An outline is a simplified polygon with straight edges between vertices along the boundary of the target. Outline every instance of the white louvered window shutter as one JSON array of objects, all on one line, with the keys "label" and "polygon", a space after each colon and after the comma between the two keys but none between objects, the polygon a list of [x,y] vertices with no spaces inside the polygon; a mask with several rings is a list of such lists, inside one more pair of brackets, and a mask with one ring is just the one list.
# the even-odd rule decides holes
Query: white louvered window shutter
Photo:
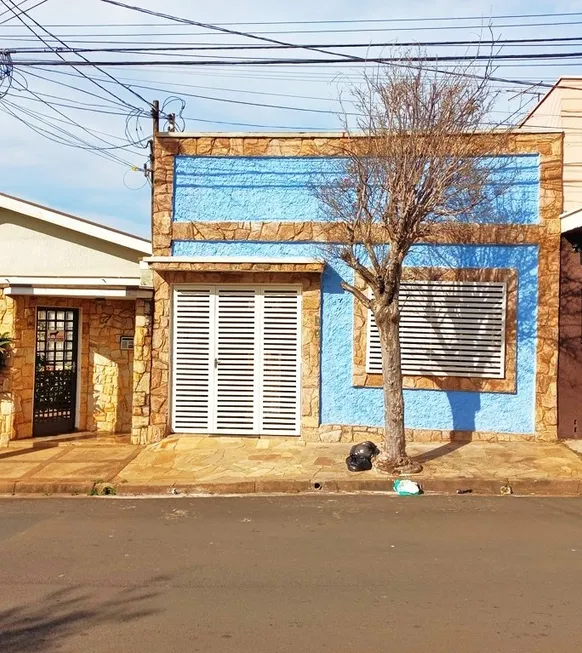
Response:
[{"label": "white louvered window shutter", "polygon": [[176,290],[174,298],[174,340],[173,363],[173,428],[178,431],[186,431],[207,432],[210,425],[210,406],[211,358],[212,352],[211,333],[213,326],[213,297],[210,288],[195,290]]},{"label": "white louvered window shutter", "polygon": [[[400,334],[402,371],[405,375],[463,376],[468,377],[503,378],[505,373],[505,340],[506,284],[502,282],[464,282],[413,281],[402,283],[399,298],[401,310]],[[379,336],[372,312],[369,310],[368,329],[367,373],[382,373],[382,366]]]},{"label": "white louvered window shutter", "polygon": [[262,409],[262,432],[266,434],[282,434],[295,435],[299,433],[300,406],[299,385],[300,353],[300,305],[301,295],[299,289],[273,289],[265,288],[263,292],[262,357],[262,382],[260,386]]}]

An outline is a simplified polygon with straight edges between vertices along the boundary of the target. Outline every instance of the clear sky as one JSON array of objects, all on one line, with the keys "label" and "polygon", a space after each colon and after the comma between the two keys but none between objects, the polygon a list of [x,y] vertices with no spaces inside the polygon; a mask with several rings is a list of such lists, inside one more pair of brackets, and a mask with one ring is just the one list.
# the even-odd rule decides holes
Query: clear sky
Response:
[{"label": "clear sky", "polygon": [[[359,75],[361,68],[349,66],[223,67],[136,66],[104,69],[126,84],[132,84],[142,100],[92,67],[78,69],[98,82],[101,88],[68,67],[19,67],[18,60],[57,60],[54,55],[35,52],[14,54],[15,71],[12,85],[0,102],[0,122],[4,139],[0,154],[1,191],[103,222],[140,235],[149,235],[149,189],[142,174],[129,166],[144,166],[148,152],[128,142],[126,129],[135,141],[150,136],[151,124],[147,116],[135,119],[136,108],[148,112],[147,102],[179,96],[187,103],[183,112],[186,131],[274,131],[278,129],[338,129],[338,94]],[[268,36],[289,42],[319,44],[417,42],[457,40],[526,38],[579,36],[582,25],[582,1],[434,0],[287,1],[268,0],[198,2],[190,0],[125,0],[129,4],[209,23],[248,22],[237,29],[256,33],[272,32]],[[163,45],[206,45],[254,43],[243,38],[210,33],[196,27],[173,23],[109,5],[97,0],[48,0],[34,10],[38,0],[25,0],[21,8],[31,8],[30,17],[72,47],[99,47]],[[552,81],[563,74],[582,75],[582,56],[571,60],[501,63],[495,75],[515,80]],[[31,29],[53,46],[58,43],[24,15],[25,26],[8,11],[13,0],[0,0],[0,32],[3,49],[44,46]],[[208,59],[212,56],[251,57],[314,56],[305,51],[242,52],[238,51],[199,52],[191,53],[131,55],[123,54],[86,53],[91,60]],[[519,115],[536,102],[543,89],[504,83],[504,99],[499,107],[499,118],[506,111]],[[500,53],[535,52],[582,52],[582,39],[579,43],[499,47]],[[71,134],[85,141],[90,151],[54,142],[54,138],[71,142]],[[465,53],[464,47],[431,48],[431,54]],[[526,14],[556,14],[579,11],[579,16],[517,17]],[[272,21],[302,21],[294,24],[264,25]],[[317,23],[312,21],[367,21],[387,22]],[[168,105],[168,112],[180,109],[177,99]],[[70,52],[65,57],[72,62],[81,60]],[[367,50],[342,50],[363,56]],[[381,55],[380,48],[369,52]],[[469,16],[474,20],[457,20]]]}]

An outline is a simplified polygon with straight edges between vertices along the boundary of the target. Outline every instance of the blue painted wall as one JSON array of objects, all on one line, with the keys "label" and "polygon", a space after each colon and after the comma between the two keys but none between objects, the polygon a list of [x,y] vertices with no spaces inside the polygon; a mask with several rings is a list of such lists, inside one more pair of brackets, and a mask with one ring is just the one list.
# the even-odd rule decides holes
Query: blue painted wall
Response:
[{"label": "blue painted wall", "polygon": [[[179,156],[175,158],[174,189],[174,221],[317,221],[325,219],[312,190],[314,186],[331,182],[342,174],[345,163],[341,158],[319,157],[211,157]],[[484,209],[479,214],[465,218],[481,222],[499,222],[529,224],[538,223],[539,158],[536,154],[483,159],[485,165],[493,164],[495,175],[503,183],[510,181],[510,188],[491,210]]]},{"label": "blue painted wall", "polygon": [[[413,247],[406,260],[406,265],[457,268],[515,268],[518,273],[517,393],[509,394],[417,390],[405,390],[405,421],[407,427],[440,430],[458,429],[513,433],[534,433],[535,353],[536,348],[538,251],[535,245],[519,246],[418,245]],[[340,288],[341,279],[352,280],[352,273],[346,266],[337,262],[327,268],[323,278],[321,386],[321,421],[325,424],[347,424],[380,426],[383,422],[383,400],[381,388],[353,388],[352,382],[353,340],[353,297]],[[173,255],[212,256],[269,256],[274,257],[321,256],[321,246],[314,243],[176,241],[173,246]]]}]

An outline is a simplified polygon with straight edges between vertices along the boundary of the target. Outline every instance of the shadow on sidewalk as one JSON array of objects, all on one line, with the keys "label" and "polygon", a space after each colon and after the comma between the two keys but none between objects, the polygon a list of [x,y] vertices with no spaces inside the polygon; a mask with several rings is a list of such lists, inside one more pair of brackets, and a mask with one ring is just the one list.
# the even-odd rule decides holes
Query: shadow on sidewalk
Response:
[{"label": "shadow on sidewalk", "polygon": [[83,431],[63,435],[43,437],[34,437],[12,440],[7,448],[0,448],[0,461],[6,459],[25,455],[30,452],[35,451],[57,448],[63,445],[71,444],[85,444],[89,446],[100,444],[131,444],[130,436],[126,434],[109,434]]},{"label": "shadow on sidewalk", "polygon": [[448,442],[429,451],[412,457],[416,461],[422,464],[439,458],[447,455],[470,443],[468,439],[467,441],[458,441]]},{"label": "shadow on sidewalk", "polygon": [[58,448],[59,444],[57,443],[38,443],[40,444],[33,443],[32,446],[24,448],[25,447],[19,447],[9,448],[4,451],[0,450],[0,460],[3,460],[14,457],[22,456],[29,452],[54,448]]},{"label": "shadow on sidewalk", "polygon": [[139,588],[129,588],[117,593],[114,598],[104,601],[97,601],[79,587],[68,587],[50,593],[32,605],[21,605],[0,611],[0,652],[5,653],[34,653],[60,650],[69,638],[82,635],[90,629],[100,626],[110,626],[140,619],[160,611],[146,604],[159,595],[159,590]]}]

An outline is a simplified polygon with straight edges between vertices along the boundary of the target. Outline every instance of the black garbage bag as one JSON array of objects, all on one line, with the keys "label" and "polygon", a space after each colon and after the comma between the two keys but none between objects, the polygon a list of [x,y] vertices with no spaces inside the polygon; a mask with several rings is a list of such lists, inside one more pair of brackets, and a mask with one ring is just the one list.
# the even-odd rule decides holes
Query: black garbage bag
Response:
[{"label": "black garbage bag", "polygon": [[372,441],[366,441],[355,445],[350,449],[350,454],[346,459],[346,463],[348,470],[353,472],[364,471],[369,471],[372,467],[372,458],[380,453],[378,448]]},{"label": "black garbage bag", "polygon": [[350,453],[351,456],[356,456],[370,459],[380,453],[379,449],[372,441],[366,441],[355,445],[351,448]]},{"label": "black garbage bag", "polygon": [[371,458],[363,457],[350,454],[346,459],[346,464],[349,471],[354,472],[367,471],[371,469],[372,465]]}]

